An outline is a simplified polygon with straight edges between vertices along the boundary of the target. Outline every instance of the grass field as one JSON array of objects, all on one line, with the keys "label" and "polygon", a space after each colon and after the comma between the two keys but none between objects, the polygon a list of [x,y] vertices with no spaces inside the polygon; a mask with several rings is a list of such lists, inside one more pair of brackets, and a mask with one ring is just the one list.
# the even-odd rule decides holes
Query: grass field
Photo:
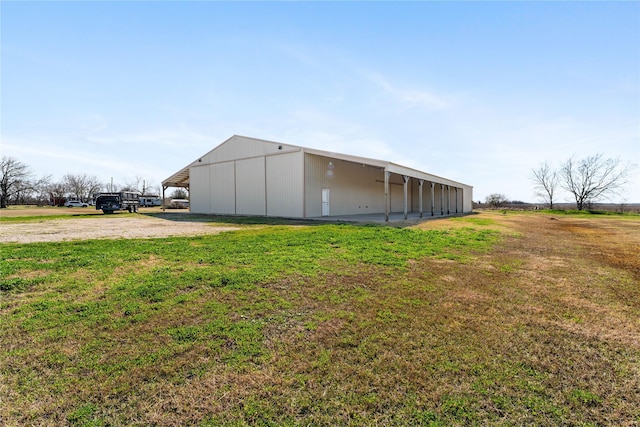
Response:
[{"label": "grass field", "polygon": [[50,243],[0,244],[0,424],[97,426],[118,425],[280,426],[285,425],[640,425],[640,217],[561,215],[546,213],[504,214],[484,212],[477,215],[429,221],[412,228],[345,225],[266,225],[245,221],[240,230],[207,236],[136,240],[96,240]]}]

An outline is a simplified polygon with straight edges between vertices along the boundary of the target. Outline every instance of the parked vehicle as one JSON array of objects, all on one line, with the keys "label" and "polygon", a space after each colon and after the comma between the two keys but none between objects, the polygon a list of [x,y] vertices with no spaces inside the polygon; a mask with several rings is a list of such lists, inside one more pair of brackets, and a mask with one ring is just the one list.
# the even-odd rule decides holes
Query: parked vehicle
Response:
[{"label": "parked vehicle", "polygon": [[108,214],[118,210],[126,210],[130,212],[138,212],[140,192],[124,191],[123,192],[111,193],[100,193],[96,198],[95,202],[96,210],[102,210],[104,214]]},{"label": "parked vehicle", "polygon": [[88,204],[77,200],[70,200],[66,202],[65,202],[64,206],[67,207],[88,207]]},{"label": "parked vehicle", "polygon": [[169,207],[175,209],[185,209],[189,208],[189,200],[187,199],[171,199],[170,204],[169,202]]},{"label": "parked vehicle", "polygon": [[161,206],[162,204],[162,200],[159,195],[144,195],[140,196],[139,201],[141,207],[148,207]]}]

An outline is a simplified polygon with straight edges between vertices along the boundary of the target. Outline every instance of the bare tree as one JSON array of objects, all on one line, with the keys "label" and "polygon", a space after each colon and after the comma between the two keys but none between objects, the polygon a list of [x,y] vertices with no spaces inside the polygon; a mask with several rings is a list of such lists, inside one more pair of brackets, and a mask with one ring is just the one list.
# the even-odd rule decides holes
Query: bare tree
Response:
[{"label": "bare tree", "polygon": [[507,204],[508,200],[505,195],[497,193],[492,193],[494,194],[491,194],[485,198],[485,203],[489,205],[490,207],[497,208],[503,206],[506,202]]},{"label": "bare tree", "polygon": [[624,186],[628,183],[628,177],[637,165],[629,163],[623,164],[619,158],[612,158],[604,159],[602,153],[579,160],[570,158],[562,165],[559,172],[561,187],[573,195],[578,210],[583,210],[584,206],[615,195],[619,195]]},{"label": "bare tree", "polygon": [[186,190],[182,188],[176,188],[172,193],[170,197],[173,199],[186,199],[188,198],[188,194]]},{"label": "bare tree", "polygon": [[140,191],[141,183],[144,188],[144,181],[142,177],[138,175],[137,175],[132,179],[134,180],[127,180],[125,181],[125,185],[122,190],[129,191]]},{"label": "bare tree", "polygon": [[93,177],[90,177],[87,183],[87,191],[86,195],[87,199],[84,201],[89,201],[89,199],[93,199],[95,194],[100,193],[103,187],[103,185],[100,181],[96,176],[91,176]]},{"label": "bare tree", "polygon": [[102,187],[103,188],[105,192],[118,192],[125,189],[120,187],[117,183],[113,183],[112,179],[111,181],[103,184]]},{"label": "bare tree", "polygon": [[65,203],[66,199],[66,195],[68,192],[64,182],[55,182],[57,183],[52,183],[48,186],[48,190],[49,202],[54,206],[61,206]]},{"label": "bare tree", "polygon": [[548,204],[550,209],[553,209],[553,206],[555,191],[558,185],[558,174],[546,161],[540,164],[537,169],[532,170],[532,178],[534,185],[535,195],[543,200]]},{"label": "bare tree", "polygon": [[122,187],[128,191],[138,191],[142,194],[145,195],[149,193],[149,191],[154,185],[153,181],[149,181],[138,175],[136,175],[133,180],[129,181],[128,179],[125,183],[125,187]]},{"label": "bare tree", "polygon": [[3,156],[0,162],[0,208],[6,208],[12,199],[16,201],[23,199],[28,195],[31,195],[50,180],[50,176],[45,176],[38,180],[35,179],[33,174],[27,165],[11,157]]},{"label": "bare tree", "polygon": [[[145,194],[149,194],[153,191],[155,186],[157,188],[153,181],[147,180],[143,180],[142,182],[141,193],[147,195]],[[157,192],[156,190],[156,194],[159,194],[158,190]]]},{"label": "bare tree", "polygon": [[63,177],[63,182],[67,190],[79,200],[83,201],[87,201],[93,197],[93,194],[99,192],[102,185],[96,176],[88,176],[86,173],[74,175],[72,174],[68,174]]}]

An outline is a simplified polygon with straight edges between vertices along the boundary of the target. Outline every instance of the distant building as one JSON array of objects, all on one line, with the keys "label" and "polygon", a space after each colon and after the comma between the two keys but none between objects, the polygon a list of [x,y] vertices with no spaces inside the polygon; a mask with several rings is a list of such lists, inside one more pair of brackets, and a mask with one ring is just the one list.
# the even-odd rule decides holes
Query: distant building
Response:
[{"label": "distant building", "polygon": [[190,209],[192,213],[268,216],[304,218],[366,214],[380,214],[399,213],[418,212],[426,216],[445,215],[472,212],[472,186],[389,162],[245,137],[235,135],[178,171],[162,182],[163,192],[170,187],[183,187],[189,190]]}]

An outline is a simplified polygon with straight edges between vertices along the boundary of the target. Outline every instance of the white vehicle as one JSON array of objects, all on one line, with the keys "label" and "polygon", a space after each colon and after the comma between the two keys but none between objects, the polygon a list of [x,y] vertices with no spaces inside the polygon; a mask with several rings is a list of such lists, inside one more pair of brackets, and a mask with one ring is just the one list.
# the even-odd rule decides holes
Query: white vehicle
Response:
[{"label": "white vehicle", "polygon": [[145,207],[149,207],[160,206],[162,205],[162,201],[159,195],[142,195],[144,196],[140,196],[139,200],[140,206]]},{"label": "white vehicle", "polygon": [[182,209],[189,208],[189,200],[187,199],[171,199],[169,206],[171,208]]},{"label": "white vehicle", "polygon": [[88,207],[88,204],[77,200],[69,200],[71,201],[67,201],[64,205],[66,207]]}]

